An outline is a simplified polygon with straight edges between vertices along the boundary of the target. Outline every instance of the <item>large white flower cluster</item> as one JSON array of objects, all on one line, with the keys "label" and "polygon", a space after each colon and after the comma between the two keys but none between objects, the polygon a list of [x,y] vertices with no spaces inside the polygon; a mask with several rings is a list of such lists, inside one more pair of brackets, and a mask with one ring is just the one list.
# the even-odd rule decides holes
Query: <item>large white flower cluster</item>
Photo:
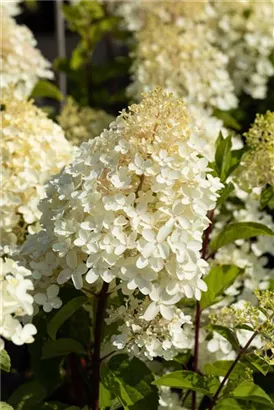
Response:
[{"label": "large white flower cluster", "polygon": [[223,110],[229,109],[237,105],[233,84],[228,73],[227,66],[229,61],[227,56],[209,42],[207,38],[204,26],[196,25],[185,31],[182,27],[171,24],[159,24],[158,19],[150,18],[142,30],[136,33],[137,44],[135,54],[136,59],[132,66],[133,76],[133,83],[129,88],[129,94],[137,99],[143,91],[147,91],[159,85],[163,88],[174,93],[177,97],[184,98],[188,103],[208,107],[217,107]]},{"label": "large white flower cluster", "polygon": [[36,47],[36,41],[31,32],[26,26],[18,25],[14,19],[10,17],[4,8],[1,12],[1,21],[2,27],[0,36],[1,40],[0,58],[1,72],[1,88],[6,88],[11,84],[15,84],[17,96],[24,97],[29,96],[39,78],[53,78],[53,74],[50,68],[50,64],[42,55]]},{"label": "large white flower cluster", "polygon": [[39,201],[44,195],[44,189],[43,184],[48,180],[50,176],[60,171],[64,165],[71,161],[73,156],[73,148],[65,138],[62,129],[45,115],[42,110],[34,106],[32,101],[18,99],[14,94],[13,90],[9,89],[3,92],[1,99],[2,108],[1,113],[1,167],[2,187],[1,212],[2,244],[11,244],[23,242],[27,226],[37,222],[40,217],[40,212],[37,207]]},{"label": "large white flower cluster", "polygon": [[[196,104],[201,99],[222,109],[228,109],[236,105],[236,95],[244,91],[254,98],[265,98],[267,90],[267,81],[274,73],[274,68],[270,58],[274,50],[273,23],[274,13],[273,0],[267,1],[255,1],[251,0],[230,2],[226,1],[179,1],[167,0],[160,2],[141,0],[121,2],[114,6],[110,3],[115,12],[123,18],[124,24],[129,30],[134,31],[137,42],[136,50],[134,54],[137,59],[133,68],[134,89],[142,92],[155,84],[160,84],[167,89],[172,85],[181,97],[199,95]],[[210,88],[217,98],[207,99]],[[195,58],[198,64],[192,64]],[[197,29],[202,34],[197,36]],[[203,86],[208,80],[207,87]],[[196,81],[201,77],[203,81]],[[214,68],[216,73],[214,80]]]},{"label": "large white flower cluster", "polygon": [[108,317],[106,320],[107,325],[117,322],[121,324],[117,328],[118,334],[112,336],[111,340],[114,346],[118,349],[126,350],[131,355],[151,360],[157,357],[162,357],[166,360],[171,360],[181,352],[193,347],[193,331],[192,327],[191,316],[184,314],[181,309],[174,307],[170,311],[171,315],[164,315],[167,317],[162,317],[157,312],[157,315],[150,315],[149,303],[148,299],[144,301],[131,297],[125,304],[119,307],[112,308],[108,310]]},{"label": "large white flower cluster", "polygon": [[77,289],[81,289],[84,282],[91,285],[100,279],[108,283],[117,278],[121,284],[123,292],[127,294],[137,289],[144,295],[149,295],[150,301],[148,317],[152,318],[159,312],[165,317],[172,317],[171,307],[183,297],[199,299],[206,286],[202,279],[209,265],[201,258],[202,236],[209,223],[207,212],[215,207],[218,191],[222,186],[218,178],[210,176],[207,160],[203,158],[203,140],[192,134],[191,120],[183,102],[157,89],[144,97],[140,104],[130,106],[128,112],[124,111],[100,136],[83,144],[74,162],[48,184],[47,198],[41,202],[42,217],[40,221],[44,230],[34,243],[44,243],[44,254],[39,250],[31,254],[32,262],[39,262],[41,275],[52,283],[64,284],[71,279]]},{"label": "large white flower cluster", "polygon": [[215,34],[214,39],[215,44],[229,57],[230,64],[229,69],[231,77],[235,86],[236,94],[243,91],[255,98],[261,99],[266,97],[267,89],[267,81],[274,73],[274,67],[270,58],[274,50],[273,22],[274,16],[274,4],[273,0],[265,1],[255,1],[251,0],[241,1],[221,1],[215,0],[212,5]]},{"label": "large white flower cluster", "polygon": [[[25,343],[30,343],[34,341],[33,337],[37,331],[32,323],[22,324],[24,317],[30,317],[33,313],[33,298],[30,293],[33,289],[33,284],[31,280],[31,271],[21,266],[13,260],[8,258],[0,258],[1,305],[0,320],[0,336],[7,340],[10,340],[17,345],[21,345]],[[4,340],[0,338],[0,350],[2,350],[4,346]]]},{"label": "large white flower cluster", "polygon": [[21,0],[2,0],[1,3],[0,8],[1,6],[1,14],[3,9],[9,16],[15,16],[19,14],[20,14],[21,10],[19,4],[23,1]]}]

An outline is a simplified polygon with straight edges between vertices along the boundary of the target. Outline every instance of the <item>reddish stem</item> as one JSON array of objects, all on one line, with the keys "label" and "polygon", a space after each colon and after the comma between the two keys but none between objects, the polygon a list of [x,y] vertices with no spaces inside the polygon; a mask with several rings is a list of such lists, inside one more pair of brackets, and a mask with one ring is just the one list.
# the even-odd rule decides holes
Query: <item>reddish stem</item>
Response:
[{"label": "reddish stem", "polygon": [[108,291],[109,284],[105,282],[104,283],[101,290],[98,296],[97,308],[95,317],[94,340],[94,349],[92,357],[92,399],[91,404],[92,410],[99,410],[99,399],[100,377],[100,357],[101,341],[103,328],[103,324],[104,314],[106,302],[108,295],[107,291]]},{"label": "reddish stem", "polygon": [[[198,371],[199,349],[199,337],[200,331],[201,313],[201,309],[199,301],[197,301],[196,304],[196,311],[195,318],[196,316],[195,325],[195,341],[194,346],[193,367],[193,371],[197,373]],[[214,210],[212,210],[209,214],[208,216],[211,222],[205,232],[201,254],[202,258],[206,260],[207,251],[210,239],[210,235],[212,228],[212,222],[214,215]],[[196,393],[194,390],[192,393],[192,410],[196,410]]]}]

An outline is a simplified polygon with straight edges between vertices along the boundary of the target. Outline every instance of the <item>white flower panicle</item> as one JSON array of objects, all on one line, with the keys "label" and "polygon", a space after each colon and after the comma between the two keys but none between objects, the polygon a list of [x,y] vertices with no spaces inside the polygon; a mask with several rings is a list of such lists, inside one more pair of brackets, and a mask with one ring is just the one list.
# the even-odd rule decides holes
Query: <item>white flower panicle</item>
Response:
[{"label": "white flower panicle", "polygon": [[[234,84],[236,92],[239,93],[243,91],[257,99],[262,99],[266,97],[267,89],[267,81],[274,73],[274,67],[270,59],[274,49],[273,23],[274,15],[274,4],[273,0],[265,1],[255,1],[251,0],[230,2],[214,0],[212,8],[212,14],[214,25],[214,40],[217,46],[228,56],[230,63],[230,74]],[[211,19],[208,23],[212,24]]]},{"label": "white flower panicle", "polygon": [[40,212],[37,207],[39,201],[44,195],[44,189],[43,184],[54,174],[58,172],[64,165],[72,160],[73,154],[73,148],[65,138],[62,129],[45,115],[42,110],[34,106],[33,102],[19,99],[14,95],[13,88],[3,92],[1,99],[1,146],[2,186],[1,211],[2,244],[11,244],[23,242],[26,232],[27,226],[37,222],[40,217]]},{"label": "white flower panicle", "polygon": [[227,70],[228,60],[227,56],[208,42],[204,26],[197,25],[186,31],[179,26],[173,25],[159,25],[157,20],[151,18],[147,23],[144,29],[136,34],[137,45],[135,53],[136,60],[133,65],[133,83],[129,88],[129,94],[138,99],[141,93],[157,86],[172,92],[178,97],[185,99],[188,103],[208,107],[217,107],[224,110],[237,106],[237,100],[234,94],[234,87]]},{"label": "white flower panicle", "polygon": [[22,0],[1,0],[1,5],[0,3],[1,10],[1,14],[3,11],[5,12],[10,16],[15,16],[19,14],[20,14],[21,10],[19,4],[22,3]]},{"label": "white flower panicle", "polygon": [[[34,340],[33,336],[37,333],[35,326],[30,323],[22,324],[23,319],[29,317],[33,314],[33,298],[30,293],[33,289],[33,284],[31,280],[31,271],[18,264],[20,263],[8,258],[0,258],[0,262],[1,266],[0,271],[1,293],[0,332],[0,336],[7,340],[10,340],[17,345],[21,345],[25,343],[30,343]],[[0,351],[4,346],[4,340],[0,338]]]},{"label": "white flower panicle", "polygon": [[[183,98],[199,96],[195,103],[206,102],[207,106],[212,104],[222,109],[232,108],[237,102],[236,95],[245,92],[255,98],[265,98],[267,90],[267,81],[274,73],[274,68],[270,57],[274,50],[273,24],[274,12],[274,1],[255,1],[251,0],[230,2],[226,1],[179,1],[167,0],[159,2],[143,0],[136,0],[123,2],[113,5],[109,3],[114,12],[122,17],[124,26],[135,33],[137,44],[134,54],[136,58],[133,68],[133,78],[134,82],[131,90],[137,92],[137,96],[156,85],[160,85],[167,90],[171,90]],[[210,88],[213,95],[207,100]]]},{"label": "white flower panicle", "polygon": [[[149,321],[159,312],[166,318],[172,318],[172,306],[183,297],[199,299],[206,286],[201,277],[207,272],[208,264],[201,258],[202,236],[209,223],[207,212],[215,207],[218,191],[222,186],[219,179],[210,176],[207,160],[202,157],[204,141],[197,134],[193,136],[189,114],[183,103],[172,96],[157,89],[144,97],[142,103],[129,107],[99,137],[82,144],[80,151],[74,162],[49,183],[46,199],[41,202],[42,217],[40,222],[44,230],[39,237],[48,245],[56,265],[51,265],[51,269],[41,270],[42,275],[48,275],[52,283],[63,284],[71,279],[77,289],[83,288],[83,280],[91,285],[100,279],[109,283],[116,278],[120,280],[123,292],[127,294],[137,289],[145,295],[149,295],[150,303],[146,317]],[[45,255],[37,250],[37,259],[44,259]]]},{"label": "white flower panicle", "polygon": [[172,318],[162,317],[158,314],[147,322],[146,317],[149,304],[148,300],[142,301],[132,297],[123,306],[112,308],[108,310],[108,318],[105,320],[108,325],[116,322],[120,323],[118,330],[119,334],[112,336],[111,341],[116,348],[126,350],[130,355],[144,359],[152,360],[156,357],[161,357],[167,360],[171,360],[181,352],[191,348],[193,344],[193,332],[191,316],[185,314],[179,309],[173,306],[172,309]]},{"label": "white flower panicle", "polygon": [[41,78],[53,78],[53,74],[50,68],[50,64],[42,55],[36,47],[36,42],[30,30],[25,26],[18,25],[13,18],[6,13],[4,8],[1,14],[1,21],[2,27],[0,36],[1,40],[0,60],[1,68],[1,86],[4,90],[11,84],[15,85],[17,96],[22,97],[29,96],[37,81]]}]

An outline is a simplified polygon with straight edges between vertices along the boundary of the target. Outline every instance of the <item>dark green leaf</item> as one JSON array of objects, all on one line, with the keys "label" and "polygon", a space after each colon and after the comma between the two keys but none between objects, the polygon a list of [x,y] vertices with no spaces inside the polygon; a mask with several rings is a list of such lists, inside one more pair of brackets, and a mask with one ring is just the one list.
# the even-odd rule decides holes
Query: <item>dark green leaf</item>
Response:
[{"label": "dark green leaf", "polygon": [[[227,373],[231,366],[233,362],[234,361],[224,360],[222,361],[217,361],[213,363],[207,363],[204,367],[204,374],[224,377]],[[245,377],[246,372],[246,368],[244,364],[240,363],[238,363],[233,370],[230,376],[230,377],[234,378]]]},{"label": "dark green leaf", "polygon": [[57,332],[61,325],[69,318],[88,300],[86,296],[80,296],[71,300],[60,309],[51,320],[48,325],[47,328],[48,333],[51,338],[55,340]]},{"label": "dark green leaf", "polygon": [[58,339],[54,341],[49,341],[44,344],[42,351],[42,359],[47,359],[59,356],[65,356],[71,353],[86,354],[86,353],[82,346],[79,342],[72,339],[68,339],[62,338],[64,339]]},{"label": "dark green leaf", "polygon": [[16,410],[26,410],[35,409],[39,408],[37,404],[41,403],[46,396],[46,391],[44,387],[36,381],[32,381],[34,382],[29,382],[22,385],[11,395],[8,401],[14,408]]},{"label": "dark green leaf", "polygon": [[237,276],[244,271],[238,267],[234,265],[220,265],[212,268],[208,274],[208,275],[204,277],[204,281],[206,282],[208,289],[207,291],[202,293],[200,304],[201,308],[203,309],[219,301],[218,300],[217,297],[223,294],[224,290],[231,286],[235,280]]},{"label": "dark green leaf", "polygon": [[211,240],[210,246],[212,251],[215,251],[220,248],[239,239],[248,239],[254,237],[263,235],[266,236],[274,236],[274,232],[266,226],[262,224],[254,222],[240,222],[238,223],[232,223],[224,227],[221,233]]},{"label": "dark green leaf", "polygon": [[219,207],[224,204],[227,199],[231,193],[232,193],[234,189],[234,185],[230,182],[227,184],[225,184],[225,186],[219,193],[220,195],[218,199],[217,200],[217,206],[219,206]]},{"label": "dark green leaf", "polygon": [[270,366],[268,362],[267,362],[261,357],[253,353],[245,355],[245,359],[248,363],[255,371],[258,370],[265,376],[268,372],[270,370]]},{"label": "dark green leaf", "polygon": [[210,392],[207,385],[205,378],[199,374],[191,371],[176,371],[171,373],[167,374],[156,380],[153,384],[175,388],[187,389],[205,394],[210,396]]},{"label": "dark green leaf", "polygon": [[231,153],[232,145],[231,136],[227,136],[225,139],[220,131],[217,141],[216,140],[216,144],[215,162],[215,169],[217,173],[217,174],[220,178],[221,182],[223,182],[226,180],[230,166],[231,158]]},{"label": "dark green leaf", "polygon": [[4,349],[2,349],[0,353],[0,366],[1,370],[4,370],[5,372],[9,372],[11,367],[11,361],[9,356],[6,350]]},{"label": "dark green leaf", "polygon": [[151,384],[154,379],[153,375],[151,372],[143,362],[136,358],[129,360],[128,356],[123,354],[115,356],[106,364],[101,367],[101,381],[105,388],[118,398],[125,409],[136,410],[141,410],[145,409],[156,410],[158,407],[158,392],[156,387]]},{"label": "dark green leaf", "polygon": [[274,190],[273,186],[268,185],[262,190],[260,198],[260,208],[263,209],[265,208],[272,199],[274,199]]},{"label": "dark green leaf", "polygon": [[59,90],[54,84],[48,81],[44,80],[39,80],[35,87],[34,88],[31,94],[31,98],[44,97],[50,98],[54,99],[58,101],[62,101],[63,97],[62,93]]},{"label": "dark green leaf", "polygon": [[270,409],[274,408],[274,405],[271,399],[265,391],[260,387],[252,382],[248,381],[243,381],[242,383],[233,390],[232,395],[234,397],[238,399],[239,400],[252,401],[264,404],[270,407],[268,408]]},{"label": "dark green leaf", "polygon": [[238,350],[239,346],[239,343],[236,336],[233,332],[233,331],[228,328],[224,326],[218,325],[211,325],[212,329],[218,333],[231,343],[232,347],[236,350]]},{"label": "dark green leaf", "polygon": [[225,127],[227,128],[231,128],[238,131],[241,129],[241,126],[229,112],[217,109],[215,110],[214,111],[214,116],[215,116],[223,121]]}]

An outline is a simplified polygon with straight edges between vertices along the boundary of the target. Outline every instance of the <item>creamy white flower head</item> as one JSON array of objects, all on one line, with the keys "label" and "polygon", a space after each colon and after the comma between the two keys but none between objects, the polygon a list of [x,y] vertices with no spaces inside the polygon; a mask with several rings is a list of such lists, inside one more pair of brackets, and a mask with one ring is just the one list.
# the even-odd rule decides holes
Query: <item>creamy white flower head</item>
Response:
[{"label": "creamy white flower head", "polygon": [[171,23],[182,26],[191,18],[191,21],[203,21],[207,16],[206,12],[209,1],[207,0],[194,1],[190,0],[185,1],[185,0],[180,1],[168,0],[158,1],[160,0],[140,0],[122,1],[108,0],[110,1],[105,1],[110,10],[123,18],[121,24],[130,31],[138,31],[144,28],[151,14],[156,19],[159,24],[166,23]]},{"label": "creamy white flower head", "polygon": [[92,108],[87,106],[83,107],[79,106],[72,98],[68,98],[67,102],[62,108],[62,110],[58,118],[58,122],[64,131],[67,139],[74,145],[80,145],[81,143],[97,136],[105,129],[106,129],[114,118],[102,110],[96,110]]},{"label": "creamy white flower head", "polygon": [[15,16],[19,14],[20,14],[21,10],[19,4],[22,3],[22,0],[1,0],[1,12],[2,14],[2,10],[10,16]]},{"label": "creamy white flower head", "polygon": [[[211,79],[205,74],[210,64],[213,71],[216,64],[212,59],[212,53],[208,53],[210,45],[215,51],[215,57],[226,56],[227,64],[220,70],[216,71],[215,83],[208,83],[212,88],[219,87],[220,97],[219,103],[224,104],[225,82],[219,80],[228,77],[233,87],[228,88],[230,96],[225,103],[236,104],[236,98],[232,93],[238,94],[245,92],[255,98],[265,98],[267,90],[267,82],[274,72],[274,68],[270,58],[274,50],[273,22],[274,14],[274,7],[273,0],[267,1],[255,1],[251,0],[239,1],[181,1],[167,0],[159,2],[143,0],[119,2],[113,6],[112,2],[108,2],[109,7],[117,14],[122,17],[123,25],[129,30],[135,32],[137,41],[136,62],[133,67],[134,77],[134,84],[131,90],[138,93],[147,91],[151,84],[165,86],[166,89],[174,91],[177,82],[177,90],[181,92],[182,80],[180,61],[186,63],[189,57],[189,64],[184,65],[185,76],[194,79],[203,71],[205,79]],[[180,54],[180,41],[185,38],[185,47],[186,55],[183,60]],[[196,30],[199,25],[202,29],[203,35],[197,38]],[[197,59],[197,66],[191,62],[196,52],[200,55]],[[187,53],[187,44],[196,45],[195,49]],[[148,29],[152,19],[156,28],[154,32]],[[202,94],[204,90],[200,80],[197,84]],[[184,35],[188,32],[192,38],[192,42]],[[196,85],[193,80],[194,90]],[[168,43],[170,47],[164,47]]]},{"label": "creamy white flower head", "polygon": [[157,89],[144,97],[142,103],[129,107],[100,136],[83,144],[74,162],[49,183],[46,198],[40,204],[42,215],[40,222],[53,252],[58,260],[55,274],[59,285],[71,279],[77,289],[82,288],[84,281],[91,285],[99,280],[110,282],[116,278],[121,281],[122,289],[126,294],[136,289],[151,297],[152,304],[150,317],[160,311],[165,317],[169,316],[169,307],[175,304],[183,297],[199,299],[206,286],[201,278],[207,270],[207,264],[200,256],[203,232],[208,226],[207,212],[215,207],[218,191],[222,186],[218,178],[213,178],[209,173],[207,160],[202,157],[204,140],[192,137],[190,116],[183,103],[171,95]]},{"label": "creamy white flower head", "polygon": [[149,304],[149,300],[142,301],[131,296],[126,302],[126,305],[109,309],[106,321],[107,324],[118,322],[118,334],[112,337],[112,343],[118,349],[126,349],[130,355],[138,356],[142,359],[147,359],[152,360],[156,357],[162,357],[167,360],[171,360],[182,351],[192,348],[193,342],[193,333],[191,316],[185,314],[179,309],[174,306],[170,307],[171,317],[165,318],[157,313],[153,318],[144,319]]},{"label": "creamy white flower head", "polygon": [[[21,319],[29,317],[33,314],[33,298],[30,293],[33,289],[33,284],[30,278],[31,274],[31,271],[22,266],[17,262],[9,258],[0,258],[0,274],[1,292],[0,331],[0,336],[7,340],[11,340],[15,344],[19,345],[33,342],[33,337],[36,333],[36,328],[30,323],[23,325]],[[4,344],[1,338],[0,346],[3,348]]]},{"label": "creamy white flower head", "polygon": [[134,52],[135,61],[132,68],[133,76],[133,83],[129,88],[129,93],[134,99],[138,99],[143,91],[147,91],[159,85],[164,89],[173,92],[176,96],[184,99],[191,104],[209,107],[217,107],[224,110],[237,106],[237,100],[234,94],[234,87],[228,73],[228,65],[229,61],[226,55],[208,41],[206,29],[203,25],[196,25],[187,30],[172,24],[159,25],[157,20],[151,18],[140,32],[136,33],[137,46]]},{"label": "creamy white flower head", "polygon": [[29,96],[39,78],[53,78],[53,74],[50,68],[50,64],[42,55],[36,47],[36,42],[30,30],[25,26],[18,25],[13,18],[8,15],[4,9],[1,14],[1,22],[2,26],[1,33],[1,48],[0,53],[1,75],[1,88],[6,88],[11,84],[15,85],[15,90],[18,97],[24,97]]},{"label": "creamy white flower head", "polygon": [[211,27],[214,27],[214,43],[229,57],[230,63],[230,74],[235,85],[235,90],[239,93],[243,91],[257,99],[266,98],[267,88],[267,81],[274,73],[274,67],[270,60],[270,57],[274,49],[273,23],[274,13],[274,4],[273,0],[267,1],[255,1],[251,0],[241,1],[221,1],[215,0],[212,5],[212,17],[210,20]]},{"label": "creamy white flower head", "polygon": [[62,129],[45,115],[42,110],[34,106],[32,101],[18,99],[14,94],[13,89],[3,91],[1,98],[1,154],[2,176],[1,218],[2,236],[2,244],[22,243],[27,230],[27,226],[38,221],[41,214],[37,207],[39,201],[44,195],[44,189],[43,184],[48,180],[50,176],[60,171],[62,167],[73,158],[73,148],[65,138]]}]

